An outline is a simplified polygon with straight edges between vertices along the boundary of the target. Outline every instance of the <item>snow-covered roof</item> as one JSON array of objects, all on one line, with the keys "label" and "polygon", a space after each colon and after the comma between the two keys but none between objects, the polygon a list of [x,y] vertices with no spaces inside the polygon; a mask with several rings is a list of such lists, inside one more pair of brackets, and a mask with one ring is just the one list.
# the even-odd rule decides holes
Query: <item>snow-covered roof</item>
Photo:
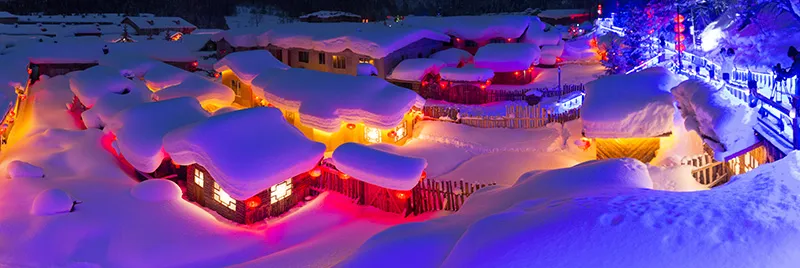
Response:
[{"label": "snow-covered roof", "polygon": [[533,19],[538,23],[538,18],[528,16],[514,15],[487,15],[483,16],[464,16],[442,17],[414,16],[406,17],[403,23],[407,25],[426,28],[467,40],[487,40],[495,38],[517,38],[523,35]]},{"label": "snow-covered roof", "polygon": [[191,51],[197,51],[203,49],[206,44],[210,41],[210,38],[214,35],[210,34],[198,34],[194,32],[191,34],[183,35],[177,42],[182,44],[187,47]]},{"label": "snow-covered roof", "polygon": [[151,68],[145,73],[143,78],[149,88],[154,91],[180,84],[191,76],[195,76],[197,75],[184,70],[162,62],[155,62]]},{"label": "snow-covered roof", "polygon": [[440,69],[446,66],[445,62],[435,59],[416,58],[418,59],[407,59],[399,63],[393,70],[387,79],[392,79],[408,81],[421,81],[428,73],[438,73]]},{"label": "snow-covered roof", "polygon": [[[40,43],[38,44],[31,44],[23,48],[21,47],[14,51],[14,53],[26,53],[31,63],[38,64],[84,64],[97,63],[103,53],[100,46],[96,46],[77,43],[73,44],[64,44]],[[70,53],[63,53],[68,50]]]},{"label": "snow-covered roof", "polygon": [[158,100],[165,100],[183,97],[192,97],[198,100],[204,106],[222,107],[231,105],[234,101],[236,97],[233,91],[225,85],[211,81],[203,77],[196,75],[190,76],[180,84],[164,88],[154,93]]},{"label": "snow-covered roof", "polygon": [[635,138],[654,137],[667,134],[672,132],[675,110],[670,89],[676,85],[678,81],[669,70],[662,67],[653,67],[640,72],[627,75],[616,75],[604,77],[586,84],[586,94],[581,113],[585,136],[591,138]]},{"label": "snow-covered roof", "polygon": [[510,43],[502,44],[496,43],[494,44],[489,44],[479,49],[474,58],[475,66],[479,68],[486,68],[491,69],[495,72],[511,72],[525,70],[534,65],[538,64],[541,52],[538,46],[530,44],[520,43]]},{"label": "snow-covered roof", "polygon": [[556,31],[546,31],[529,29],[523,41],[525,43],[533,44],[541,46],[547,46],[558,45],[563,39],[562,34]]},{"label": "snow-covered roof", "polygon": [[125,18],[128,19],[140,29],[168,29],[172,30],[179,31],[183,29],[197,29],[197,27],[182,18],[178,17],[150,17],[134,16],[130,16]]},{"label": "snow-covered roof", "polygon": [[448,67],[440,69],[440,75],[442,80],[453,81],[476,82],[482,82],[494,78],[494,72],[492,69],[482,68],[468,67],[460,68]]},{"label": "snow-covered roof", "polygon": [[361,16],[352,13],[339,11],[319,11],[307,14],[298,17],[302,19],[313,17],[325,18],[340,17],[353,17],[360,18]]},{"label": "snow-covered roof", "polygon": [[394,190],[410,190],[419,183],[422,173],[427,166],[427,161],[421,158],[409,157],[387,152],[368,146],[356,143],[345,143],[338,147],[333,153],[332,158],[338,170],[356,179],[381,187]]},{"label": "snow-covered roof", "polygon": [[559,57],[563,54],[565,48],[565,44],[566,44],[563,40],[559,40],[561,41],[556,45],[547,45],[541,46],[541,54],[544,55],[548,55],[552,56]]},{"label": "snow-covered roof", "polygon": [[5,11],[0,11],[0,18],[18,18],[18,16]]},{"label": "snow-covered roof", "polygon": [[231,71],[242,81],[247,84],[250,84],[255,77],[261,73],[270,69],[281,69],[285,70],[291,68],[275,58],[272,54],[265,50],[252,50],[250,51],[236,52],[227,55],[216,63],[214,65],[214,70],[218,72]]},{"label": "snow-covered roof", "polygon": [[323,156],[325,149],[323,144],[309,140],[299,131],[287,122],[280,111],[274,108],[259,107],[230,112],[214,116],[200,122],[172,131],[164,137],[165,150],[175,162],[182,165],[197,164],[204,167],[225,192],[236,200],[245,200],[276,184],[312,169]]},{"label": "snow-covered roof", "polygon": [[697,80],[689,80],[681,83],[671,90],[678,102],[686,129],[696,131],[715,152],[714,156],[719,161],[724,161],[727,157],[743,151],[759,141],[753,133],[753,128],[757,122],[757,115],[756,110],[749,107],[735,97],[727,90],[721,90],[707,83]]},{"label": "snow-covered roof", "polygon": [[588,15],[587,11],[582,9],[551,9],[549,10],[545,10],[536,15],[539,17],[544,18],[555,19],[568,18],[576,16]]},{"label": "snow-covered roof", "polygon": [[165,40],[143,40],[136,42],[124,42],[108,44],[109,50],[109,55],[115,56],[118,55],[140,55],[143,57],[165,62],[192,62],[197,60],[197,58],[187,46],[180,42],[169,41]]},{"label": "snow-covered roof", "polygon": [[250,48],[259,46],[258,37],[260,35],[267,31],[269,29],[257,27],[249,27],[247,28],[237,28],[219,32],[211,36],[210,40],[217,42],[224,39],[227,42],[234,47],[241,47]]},{"label": "snow-covered roof", "polygon": [[0,34],[15,35],[30,35],[53,36],[59,36],[66,37],[73,36],[76,34],[121,34],[123,31],[123,27],[116,25],[68,25],[48,24],[44,25],[30,24],[0,24]]},{"label": "snow-covered roof", "polygon": [[435,53],[430,56],[431,59],[439,60],[443,62],[448,66],[445,67],[456,67],[462,62],[466,63],[472,61],[473,55],[466,51],[461,49],[455,48],[448,48],[450,49],[443,50]]},{"label": "snow-covered roof", "polygon": [[343,122],[354,123],[362,122],[367,126],[384,129],[393,128],[401,122],[404,115],[413,107],[421,108],[424,104],[425,100],[414,92],[391,84],[382,79],[371,76],[353,76],[314,71],[294,68],[283,71],[268,71],[261,74],[252,81],[252,88],[255,95],[263,98],[280,109],[299,113],[299,119],[304,125],[328,132],[334,132],[339,130]]},{"label": "snow-covered roof", "polygon": [[122,76],[118,70],[109,67],[101,66],[95,66],[82,71],[73,72],[68,74],[69,78],[70,89],[86,107],[93,107],[98,99],[106,94],[121,94],[126,91],[130,91],[133,86],[133,82]]},{"label": "snow-covered roof", "polygon": [[[107,122],[109,131],[116,134],[119,151],[132,166],[141,172],[154,172],[164,159],[165,155],[162,150],[163,145],[162,140],[166,134],[175,129],[206,119],[209,115],[201,106],[197,100],[187,97],[163,101],[146,103],[135,106],[119,113],[111,122]],[[215,139],[223,139],[218,135]]]},{"label": "snow-covered roof", "polygon": [[208,29],[200,28],[202,29],[198,29],[192,32],[191,35],[212,35],[223,31],[225,30],[219,29]]},{"label": "snow-covered roof", "polygon": [[138,55],[128,55],[117,53],[113,54],[110,54],[100,58],[99,65],[117,69],[120,73],[124,75],[126,74],[134,77],[141,78],[151,69],[158,65],[167,65],[165,63]]},{"label": "snow-covered roof", "polygon": [[91,110],[98,118],[102,122],[109,122],[120,112],[140,104],[146,103],[151,101],[152,92],[146,87],[142,81],[138,80],[132,80],[133,85],[127,94],[118,94],[108,93],[104,94],[97,99]]},{"label": "snow-covered roof", "polygon": [[322,51],[332,53],[338,53],[348,49],[357,54],[368,56],[372,58],[383,58],[395,51],[423,39],[429,39],[444,42],[451,40],[448,36],[442,33],[420,28],[410,27],[387,27],[381,24],[373,23],[294,23],[277,25],[258,36],[258,42],[261,47],[270,44],[284,48],[296,48]]}]

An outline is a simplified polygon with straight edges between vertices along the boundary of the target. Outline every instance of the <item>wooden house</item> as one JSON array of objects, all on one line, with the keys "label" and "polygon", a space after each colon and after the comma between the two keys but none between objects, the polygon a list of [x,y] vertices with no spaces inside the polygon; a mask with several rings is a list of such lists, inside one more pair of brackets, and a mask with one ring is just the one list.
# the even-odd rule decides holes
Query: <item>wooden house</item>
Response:
[{"label": "wooden house", "polygon": [[515,44],[491,44],[480,48],[474,58],[475,67],[491,69],[494,73],[492,83],[498,85],[525,85],[531,83],[534,77],[533,66],[539,63],[540,52],[540,48],[533,44],[528,44],[519,43]]},{"label": "wooden house", "polygon": [[[46,75],[51,77],[59,75],[64,75],[70,72],[84,70],[94,66],[98,65],[98,61],[103,54],[102,50],[100,46],[81,44],[77,43],[65,44],[39,43],[41,44],[33,44],[25,48],[29,51],[29,59],[28,72],[31,83],[37,82],[41,75]],[[62,52],[64,51],[71,51],[67,54]]]},{"label": "wooden house", "polygon": [[221,58],[231,53],[260,49],[262,48],[257,41],[257,36],[267,30],[259,28],[241,28],[239,29],[233,29],[216,33],[210,36],[210,40],[214,45],[214,49],[216,52],[217,58]]},{"label": "wooden house", "polygon": [[592,140],[595,147],[598,159],[621,158],[633,158],[648,163],[655,157],[663,138],[670,136],[672,132],[675,110],[672,94],[668,91],[675,83],[671,73],[664,68],[656,67],[632,74],[626,75],[617,75],[604,77],[587,84],[584,102],[581,111],[584,137]]},{"label": "wooden house", "polygon": [[583,23],[587,21],[591,20],[591,16],[586,10],[580,9],[554,9],[550,10],[545,10],[536,15],[541,21],[552,25],[570,25]]},{"label": "wooden house", "polygon": [[299,17],[299,20],[303,22],[317,23],[334,22],[363,22],[362,16],[351,13],[339,11],[318,11],[312,13],[306,14]]},{"label": "wooden house", "polygon": [[439,80],[439,70],[447,65],[443,62],[435,59],[407,59],[399,64],[386,79],[389,82],[398,86],[410,89],[418,93],[422,92],[422,85],[426,86],[437,83]]},{"label": "wooden house", "polygon": [[277,216],[287,211],[310,194],[310,178],[308,174],[323,157],[325,146],[309,140],[284,120],[282,113],[278,109],[262,107],[229,112],[209,118],[201,122],[172,131],[164,137],[164,150],[176,164],[186,166],[186,194],[188,199],[213,210],[226,219],[243,224],[257,223],[268,217]]},{"label": "wooden house", "polygon": [[440,70],[440,81],[434,84],[427,84],[421,87],[420,95],[427,99],[441,100],[452,103],[465,104],[482,104],[488,102],[488,97],[486,89],[492,82],[495,73],[490,69],[483,68],[467,67],[461,68],[445,67]]},{"label": "wooden house", "polygon": [[164,32],[168,32],[173,33],[180,32],[184,34],[189,34],[198,28],[197,27],[185,20],[179,17],[152,17],[134,16],[124,17],[121,23],[129,25],[135,31],[136,35],[153,36],[159,36],[164,34]]},{"label": "wooden house", "polygon": [[261,99],[256,97],[253,93],[251,86],[254,78],[263,72],[269,71],[270,69],[283,70],[289,69],[289,67],[276,59],[268,52],[264,50],[255,50],[251,51],[239,52],[229,54],[214,64],[214,70],[221,74],[221,83],[229,87],[235,93],[236,97],[235,103],[244,107],[252,107],[259,106]]},{"label": "wooden house", "polygon": [[[518,43],[522,40],[527,29],[532,23],[530,16],[514,15],[487,15],[483,16],[463,16],[435,17],[415,16],[406,18],[403,24],[425,28],[444,33],[450,36],[448,43],[444,46],[447,48],[458,48],[467,51],[473,55],[482,47],[489,44],[500,43]],[[538,19],[534,23],[539,23]]]},{"label": "wooden house", "polygon": [[293,68],[286,70],[267,70],[258,75],[252,82],[252,89],[257,98],[261,98],[262,105],[275,106],[283,111],[286,119],[311,139],[325,144],[330,152],[343,143],[354,142],[367,144],[382,143],[401,145],[406,143],[412,135],[415,126],[422,116],[421,109],[426,101],[415,92],[397,86],[377,77],[371,76],[354,76],[334,74],[302,69]]},{"label": "wooden house", "polygon": [[361,23],[323,23],[319,24],[305,23],[296,23],[280,25],[258,36],[259,47],[265,48],[281,61],[294,68],[301,68],[339,74],[358,75],[358,63],[374,64],[378,77],[385,78],[401,61],[411,58],[426,58],[441,49],[449,38],[443,34],[429,30],[411,27],[388,27],[381,24]]}]

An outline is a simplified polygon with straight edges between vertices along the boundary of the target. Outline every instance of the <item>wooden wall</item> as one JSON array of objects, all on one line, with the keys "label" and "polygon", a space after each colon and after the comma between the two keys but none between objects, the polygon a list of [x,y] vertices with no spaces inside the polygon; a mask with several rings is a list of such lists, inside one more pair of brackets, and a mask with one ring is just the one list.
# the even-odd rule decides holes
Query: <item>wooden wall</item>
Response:
[{"label": "wooden wall", "polygon": [[599,160],[603,159],[626,158],[632,158],[637,159],[645,163],[649,163],[655,156],[656,152],[660,147],[660,138],[631,138],[609,139],[599,139],[593,139],[596,144],[597,158]]}]

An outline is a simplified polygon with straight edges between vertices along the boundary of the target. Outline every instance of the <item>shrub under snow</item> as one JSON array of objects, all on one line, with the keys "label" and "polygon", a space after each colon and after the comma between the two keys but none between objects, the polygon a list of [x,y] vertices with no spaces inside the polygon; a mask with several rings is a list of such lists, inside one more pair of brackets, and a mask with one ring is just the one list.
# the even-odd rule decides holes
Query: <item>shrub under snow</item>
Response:
[{"label": "shrub under snow", "polygon": [[152,179],[150,180],[144,181],[138,184],[131,189],[132,196],[140,200],[153,202],[158,201],[166,201],[177,200],[181,198],[182,192],[178,185],[169,180],[163,179]]},{"label": "shrub under snow", "polygon": [[36,215],[49,215],[69,212],[72,208],[73,204],[73,199],[65,191],[58,189],[49,189],[38,194],[34,200],[32,205],[31,214]]},{"label": "shrub under snow", "polygon": [[8,174],[11,179],[30,178],[43,178],[45,175],[43,169],[39,167],[23,161],[15,160],[8,164],[7,171],[8,169]]}]

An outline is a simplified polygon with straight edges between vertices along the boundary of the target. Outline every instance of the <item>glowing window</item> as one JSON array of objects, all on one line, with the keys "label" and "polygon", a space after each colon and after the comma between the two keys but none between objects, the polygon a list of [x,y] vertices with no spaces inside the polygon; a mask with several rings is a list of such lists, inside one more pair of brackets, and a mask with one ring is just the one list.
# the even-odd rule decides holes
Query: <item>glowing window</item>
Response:
[{"label": "glowing window", "polygon": [[373,65],[374,65],[374,59],[366,58],[359,58],[359,63],[367,63]]},{"label": "glowing window", "polygon": [[194,169],[194,183],[202,188],[203,186],[204,188],[204,174],[201,170],[197,169]]},{"label": "glowing window", "polygon": [[234,211],[236,210],[236,200],[229,196],[226,192],[221,189],[219,185],[215,182],[214,183],[214,193],[213,197],[216,201]]},{"label": "glowing window", "polygon": [[274,185],[270,188],[270,204],[276,203],[288,197],[292,194],[292,187],[291,178],[278,184]]},{"label": "glowing window", "polygon": [[400,140],[406,137],[407,135],[406,121],[403,121],[395,130],[395,135],[394,140],[395,142]]},{"label": "glowing window", "polygon": [[381,133],[380,129],[368,127],[365,127],[365,137],[367,141],[367,142],[374,143],[379,143],[382,141],[381,138]]},{"label": "glowing window", "polygon": [[240,97],[241,95],[241,82],[240,82],[236,80],[231,80],[231,87],[237,97]]}]

